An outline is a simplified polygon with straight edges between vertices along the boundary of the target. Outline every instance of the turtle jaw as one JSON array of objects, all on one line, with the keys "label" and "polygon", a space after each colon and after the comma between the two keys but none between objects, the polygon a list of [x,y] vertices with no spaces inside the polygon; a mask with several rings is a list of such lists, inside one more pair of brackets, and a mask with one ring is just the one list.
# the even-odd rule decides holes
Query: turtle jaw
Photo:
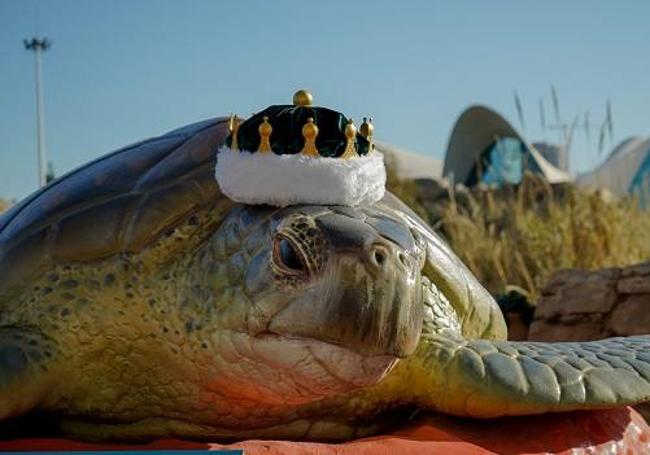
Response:
[{"label": "turtle jaw", "polygon": [[336,345],[312,339],[286,336],[269,332],[253,335],[247,333],[225,330],[214,335],[213,342],[219,348],[215,365],[220,365],[222,359],[237,363],[229,371],[217,372],[205,386],[207,390],[217,391],[234,402],[256,403],[280,408],[309,404],[320,400],[348,394],[362,388],[377,384],[388,374],[398,361],[396,357],[389,355],[367,356]]}]

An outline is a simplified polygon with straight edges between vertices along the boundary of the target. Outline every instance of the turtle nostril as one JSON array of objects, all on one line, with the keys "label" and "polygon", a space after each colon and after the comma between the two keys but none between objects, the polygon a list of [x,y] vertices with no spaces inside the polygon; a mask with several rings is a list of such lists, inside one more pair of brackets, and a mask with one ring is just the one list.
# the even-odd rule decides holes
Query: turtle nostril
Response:
[{"label": "turtle nostril", "polygon": [[388,254],[383,248],[379,247],[374,247],[370,255],[370,261],[375,267],[379,268],[383,268],[384,264],[388,258]]},{"label": "turtle nostril", "polygon": [[408,265],[406,257],[404,253],[400,252],[398,255],[400,261],[404,266]]},{"label": "turtle nostril", "polygon": [[384,257],[383,253],[379,252],[380,251],[375,251],[374,254],[374,258],[376,263],[380,265],[384,262],[385,257]]}]

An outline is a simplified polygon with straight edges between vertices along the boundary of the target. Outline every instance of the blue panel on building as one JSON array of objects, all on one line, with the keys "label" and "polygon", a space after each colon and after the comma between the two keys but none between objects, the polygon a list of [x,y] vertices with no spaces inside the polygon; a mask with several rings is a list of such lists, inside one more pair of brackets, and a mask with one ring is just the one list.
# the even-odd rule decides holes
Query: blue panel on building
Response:
[{"label": "blue panel on building", "polygon": [[650,207],[650,150],[647,150],[645,158],[631,182],[629,191],[633,196],[637,198],[641,206],[645,208]]}]

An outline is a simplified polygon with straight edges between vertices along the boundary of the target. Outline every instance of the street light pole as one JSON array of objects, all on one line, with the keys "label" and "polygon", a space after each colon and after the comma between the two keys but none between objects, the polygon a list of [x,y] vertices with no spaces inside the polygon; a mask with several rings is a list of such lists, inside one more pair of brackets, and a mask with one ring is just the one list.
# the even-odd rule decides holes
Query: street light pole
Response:
[{"label": "street light pole", "polygon": [[35,56],[35,77],[36,93],[37,115],[37,128],[38,172],[38,183],[39,187],[45,186],[47,182],[46,177],[47,169],[45,138],[44,111],[42,67],[41,59],[42,53],[51,47],[51,42],[46,38],[39,39],[38,37],[34,37],[30,40],[24,39],[25,49],[33,51]]}]

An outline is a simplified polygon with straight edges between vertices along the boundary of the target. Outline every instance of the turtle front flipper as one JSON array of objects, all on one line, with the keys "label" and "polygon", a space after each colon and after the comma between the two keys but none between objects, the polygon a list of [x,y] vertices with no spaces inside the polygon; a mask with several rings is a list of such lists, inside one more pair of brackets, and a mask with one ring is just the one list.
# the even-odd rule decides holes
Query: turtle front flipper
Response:
[{"label": "turtle front flipper", "polygon": [[612,338],[600,341],[551,343],[495,341],[429,337],[422,339],[410,370],[420,379],[415,385],[416,401],[425,407],[460,416],[485,417],[534,414],[582,409],[608,408],[650,401],[650,335],[622,338]]},{"label": "turtle front flipper", "polygon": [[32,330],[13,327],[2,327],[0,331],[0,420],[21,414],[33,408],[40,402],[46,398],[51,382],[48,365],[52,359],[58,352],[54,343],[39,332]]}]

